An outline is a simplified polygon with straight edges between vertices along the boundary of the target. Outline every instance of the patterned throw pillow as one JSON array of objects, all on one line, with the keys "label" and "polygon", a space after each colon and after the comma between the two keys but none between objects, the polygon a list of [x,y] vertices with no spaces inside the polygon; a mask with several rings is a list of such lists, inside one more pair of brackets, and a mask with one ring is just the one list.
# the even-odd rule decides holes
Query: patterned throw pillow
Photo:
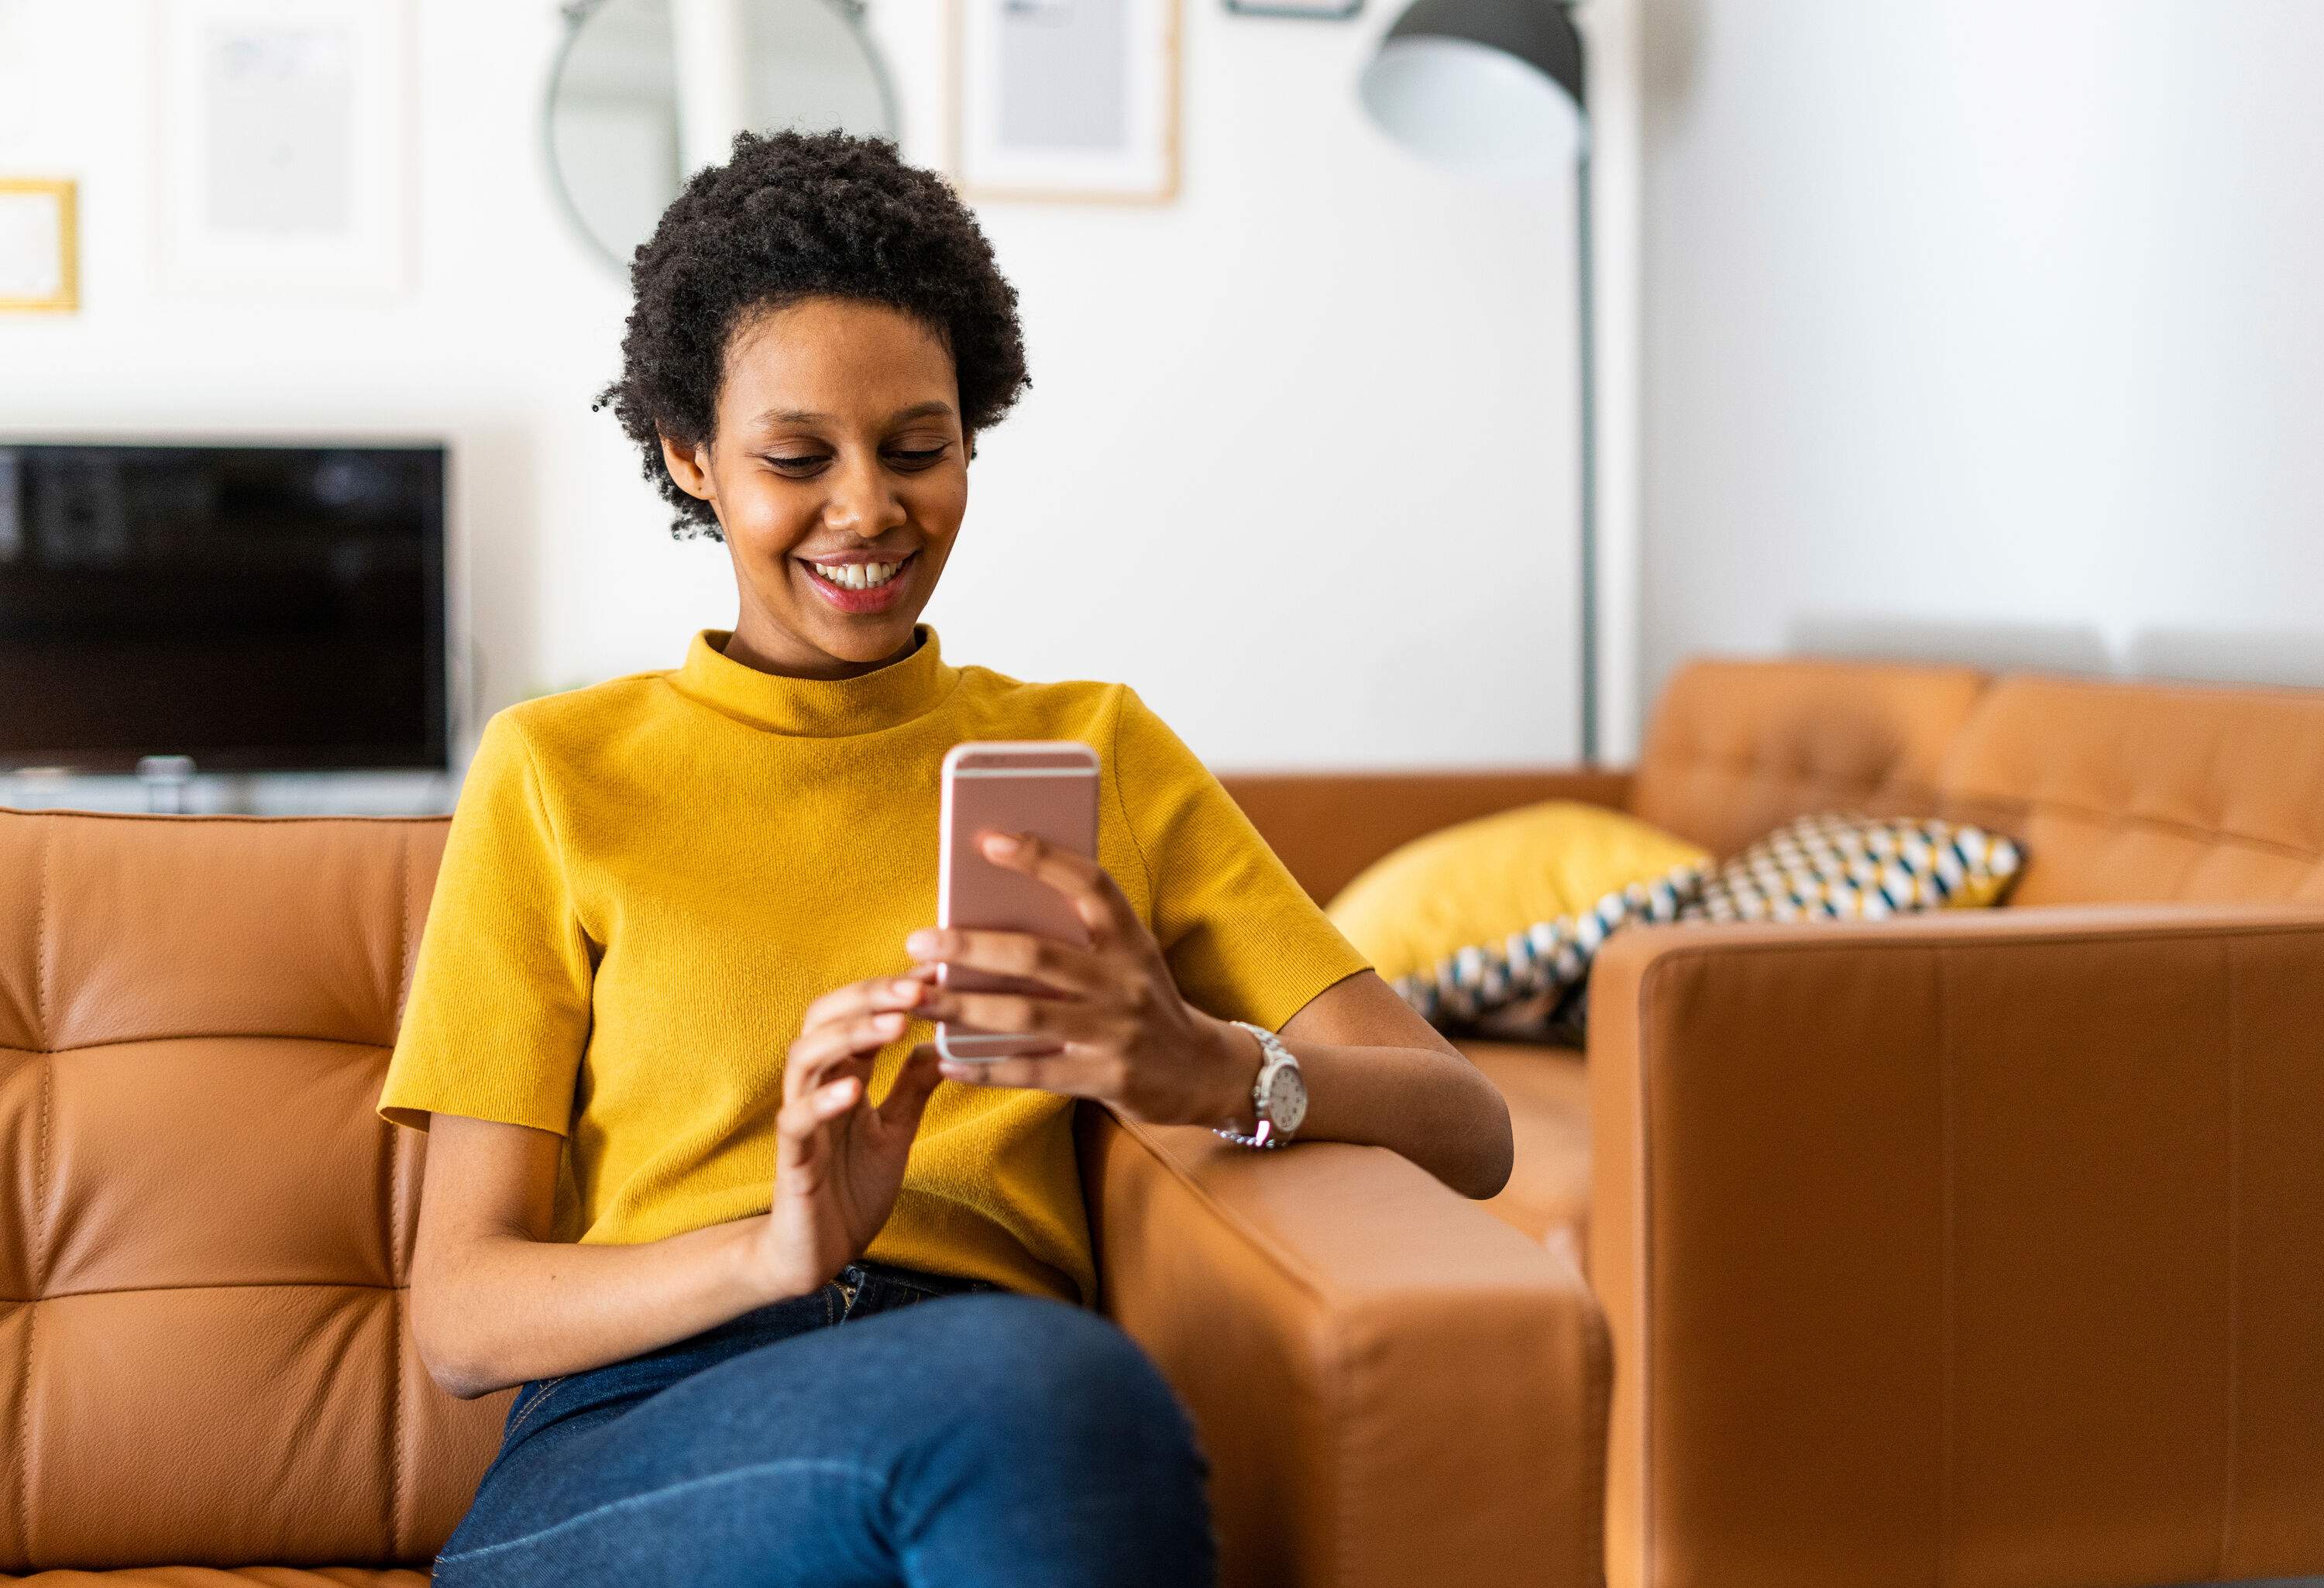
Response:
[{"label": "patterned throw pillow", "polygon": [[1734,921],[1874,919],[1922,909],[1987,907],[1998,901],[2023,867],[2022,850],[2010,839],[1969,826],[1932,819],[1883,819],[1849,813],[1800,817],[1719,865],[1677,912],[1678,920]]},{"label": "patterned throw pillow", "polygon": [[[1870,919],[1934,909],[1985,907],[1998,904],[2023,868],[2024,852],[2014,841],[1975,826],[1921,818],[1887,819],[1840,812],[1798,818],[1725,862],[1702,872],[1671,914],[1642,911],[1624,916],[1615,925],[1675,919],[1679,922]],[[1473,1017],[1477,1030],[1505,1039],[1581,1046],[1587,1040],[1589,983],[1578,977],[1560,996],[1509,1002]]]},{"label": "patterned throw pillow", "polygon": [[1667,923],[1679,918],[1683,904],[1704,882],[1704,868],[1688,863],[1649,882],[1633,883],[1603,896],[1589,908],[1573,915],[1534,922],[1497,943],[1466,946],[1439,964],[1391,983],[1425,1019],[1443,1029],[1470,1027],[1496,1035],[1520,1035],[1548,1025],[1558,1005],[1584,981],[1599,949],[1612,932],[1624,925]]},{"label": "patterned throw pillow", "polygon": [[1456,824],[1410,842],[1365,869],[1327,907],[1328,915],[1379,974],[1425,1018],[1447,1029],[1469,1026],[1504,1006],[1550,1007],[1584,975],[1591,958],[1609,933],[1630,919],[1670,920],[1711,863],[1710,853],[1625,813],[1574,801],[1550,800]]}]

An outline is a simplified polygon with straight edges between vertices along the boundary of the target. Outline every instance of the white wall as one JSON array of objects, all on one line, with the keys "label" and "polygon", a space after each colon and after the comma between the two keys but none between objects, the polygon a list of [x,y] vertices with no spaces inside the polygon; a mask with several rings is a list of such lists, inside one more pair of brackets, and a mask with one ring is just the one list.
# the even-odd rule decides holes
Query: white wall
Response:
[{"label": "white wall", "polygon": [[[1392,5],[1345,24],[1232,17],[1214,0],[1185,0],[1183,194],[1167,207],[992,205],[982,218],[1023,300],[1035,387],[979,453],[965,540],[928,612],[953,655],[1025,676],[1126,679],[1217,766],[1508,762],[1567,759],[1574,743],[1571,181],[1490,186],[1419,165],[1361,120],[1351,81]],[[0,171],[77,176],[83,185],[83,312],[68,318],[0,317],[0,433],[443,433],[454,443],[456,563],[468,575],[485,711],[522,695],[677,661],[693,628],[732,623],[735,600],[723,548],[676,541],[609,415],[589,412],[590,394],[613,373],[625,288],[569,237],[540,167],[539,97],[559,23],[549,0],[416,0],[417,268],[410,292],[381,304],[168,297],[154,271],[153,13],[135,0],[0,0]],[[873,0],[904,101],[907,156],[934,163],[942,152],[940,0]]]},{"label": "white wall", "polygon": [[2285,0],[1649,0],[1646,22],[1644,672],[1650,689],[1687,653],[1812,649],[1950,655],[1987,662],[2324,684],[2324,126],[2315,79],[2324,51],[2324,5]]}]

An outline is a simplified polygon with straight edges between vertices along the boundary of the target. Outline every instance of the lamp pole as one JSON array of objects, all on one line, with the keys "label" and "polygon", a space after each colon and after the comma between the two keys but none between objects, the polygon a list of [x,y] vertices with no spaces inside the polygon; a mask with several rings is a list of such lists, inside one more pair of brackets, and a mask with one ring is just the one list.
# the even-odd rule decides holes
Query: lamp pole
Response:
[{"label": "lamp pole", "polygon": [[1579,400],[1580,438],[1579,575],[1581,698],[1580,703],[1581,758],[1585,765],[1594,766],[1600,759],[1598,608],[1594,268],[1591,215],[1591,125],[1585,110],[1582,118],[1576,164]]},{"label": "lamp pole", "polygon": [[1572,0],[1411,0],[1384,35],[1359,80],[1359,92],[1378,125],[1416,152],[1448,164],[1537,175],[1543,149],[1572,142],[1576,186],[1579,403],[1579,736],[1582,761],[1595,765],[1600,751],[1594,279],[1591,203],[1591,144],[1583,42],[1574,20]]}]

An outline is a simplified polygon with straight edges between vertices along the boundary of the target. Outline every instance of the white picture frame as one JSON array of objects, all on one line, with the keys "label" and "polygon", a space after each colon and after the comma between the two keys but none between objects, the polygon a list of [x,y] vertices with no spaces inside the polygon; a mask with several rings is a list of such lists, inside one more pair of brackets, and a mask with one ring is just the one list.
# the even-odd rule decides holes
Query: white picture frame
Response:
[{"label": "white picture frame", "polygon": [[70,179],[0,178],[0,311],[71,312],[79,308],[77,183]]},{"label": "white picture frame", "polygon": [[1176,199],[1179,185],[1181,0],[949,0],[951,89],[948,170],[954,187],[972,201],[1160,203]]},{"label": "white picture frame", "polygon": [[409,0],[171,0],[160,14],[158,209],[161,278],[168,289],[207,293],[392,294],[407,289],[411,276],[411,22]]}]

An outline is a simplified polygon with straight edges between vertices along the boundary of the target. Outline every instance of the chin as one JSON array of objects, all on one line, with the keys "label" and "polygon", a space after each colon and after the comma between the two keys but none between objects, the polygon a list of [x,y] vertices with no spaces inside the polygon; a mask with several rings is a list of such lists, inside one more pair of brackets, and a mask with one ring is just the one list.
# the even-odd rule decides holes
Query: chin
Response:
[{"label": "chin", "polygon": [[886,659],[908,643],[918,617],[918,609],[851,617],[819,613],[802,632],[813,635],[817,647],[835,658],[853,662],[872,662]]}]

